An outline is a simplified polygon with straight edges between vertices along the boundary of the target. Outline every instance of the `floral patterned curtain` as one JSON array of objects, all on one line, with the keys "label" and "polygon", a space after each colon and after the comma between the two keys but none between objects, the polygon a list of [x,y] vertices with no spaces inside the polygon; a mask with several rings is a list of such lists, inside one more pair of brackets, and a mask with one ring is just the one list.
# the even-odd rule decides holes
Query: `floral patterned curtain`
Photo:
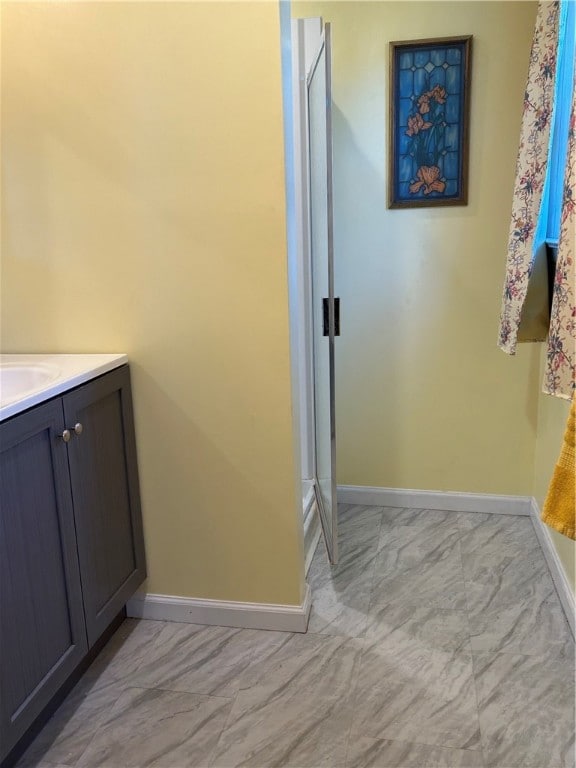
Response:
[{"label": "floral patterned curtain", "polygon": [[576,271],[575,267],[576,245],[576,80],[575,80],[570,121],[567,165],[565,179],[557,263],[554,283],[550,325],[548,337],[547,362],[544,383],[544,392],[566,398],[571,398],[576,388]]},{"label": "floral patterned curtain", "polygon": [[[499,345],[508,354],[515,354],[519,326],[537,245],[535,240],[545,187],[554,103],[556,70],[560,21],[560,3],[541,0],[539,4],[524,102],[524,109],[516,174],[506,270],[500,322]],[[568,160],[563,202],[562,221],[549,336],[544,392],[571,399],[576,384],[576,330],[574,252],[575,181],[574,112],[573,108],[571,123]]]}]

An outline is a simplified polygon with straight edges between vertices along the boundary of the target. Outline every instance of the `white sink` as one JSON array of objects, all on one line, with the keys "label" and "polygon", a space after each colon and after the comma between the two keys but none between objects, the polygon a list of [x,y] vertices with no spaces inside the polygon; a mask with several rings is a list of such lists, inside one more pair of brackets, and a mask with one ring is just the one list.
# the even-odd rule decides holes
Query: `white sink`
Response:
[{"label": "white sink", "polygon": [[29,408],[76,387],[128,362],[126,354],[0,354],[0,422]]},{"label": "white sink", "polygon": [[0,404],[3,406],[20,399],[25,396],[41,389],[59,376],[61,370],[55,365],[37,363],[33,364],[3,363],[0,367]]}]

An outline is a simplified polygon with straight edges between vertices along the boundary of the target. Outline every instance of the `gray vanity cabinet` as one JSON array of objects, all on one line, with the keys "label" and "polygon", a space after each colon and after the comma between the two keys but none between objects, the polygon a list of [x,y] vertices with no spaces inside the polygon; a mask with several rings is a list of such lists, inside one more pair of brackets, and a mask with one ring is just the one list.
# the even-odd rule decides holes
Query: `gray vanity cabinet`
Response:
[{"label": "gray vanity cabinet", "polygon": [[[63,399],[65,422],[72,434],[68,447],[68,453],[88,642],[90,647],[108,626],[145,578],[145,565],[131,392],[128,367],[124,366],[65,395]],[[81,425],[78,436],[74,431],[75,425]]]},{"label": "gray vanity cabinet", "polygon": [[5,757],[70,676],[146,577],[129,370],[125,365],[0,424],[0,760]]},{"label": "gray vanity cabinet", "polygon": [[62,405],[59,398],[0,425],[0,664],[1,683],[0,758],[6,755],[77,666],[87,651],[87,647],[66,446],[60,437],[62,430]]}]

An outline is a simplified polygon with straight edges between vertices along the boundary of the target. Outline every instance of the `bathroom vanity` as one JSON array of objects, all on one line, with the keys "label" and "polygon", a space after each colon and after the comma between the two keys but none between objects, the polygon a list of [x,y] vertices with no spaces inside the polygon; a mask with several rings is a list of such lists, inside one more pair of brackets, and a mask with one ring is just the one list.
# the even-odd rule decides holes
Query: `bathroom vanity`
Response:
[{"label": "bathroom vanity", "polygon": [[[0,761],[7,756],[94,648],[146,576],[129,366],[124,355],[54,355],[30,362],[31,356],[1,356],[0,369],[6,371],[0,410],[0,692]],[[18,393],[17,379],[24,381],[24,392]]]}]

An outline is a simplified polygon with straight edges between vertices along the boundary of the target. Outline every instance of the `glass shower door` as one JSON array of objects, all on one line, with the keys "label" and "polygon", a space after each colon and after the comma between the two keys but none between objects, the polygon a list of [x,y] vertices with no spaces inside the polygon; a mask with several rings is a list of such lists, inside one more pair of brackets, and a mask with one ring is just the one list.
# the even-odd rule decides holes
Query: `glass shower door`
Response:
[{"label": "glass shower door", "polygon": [[336,493],[334,353],[335,317],[333,251],[332,170],[330,25],[325,23],[319,50],[307,78],[308,104],[310,202],[310,240],[311,244],[314,392],[316,477],[316,497],[330,562],[334,564],[338,558],[337,504]]}]

